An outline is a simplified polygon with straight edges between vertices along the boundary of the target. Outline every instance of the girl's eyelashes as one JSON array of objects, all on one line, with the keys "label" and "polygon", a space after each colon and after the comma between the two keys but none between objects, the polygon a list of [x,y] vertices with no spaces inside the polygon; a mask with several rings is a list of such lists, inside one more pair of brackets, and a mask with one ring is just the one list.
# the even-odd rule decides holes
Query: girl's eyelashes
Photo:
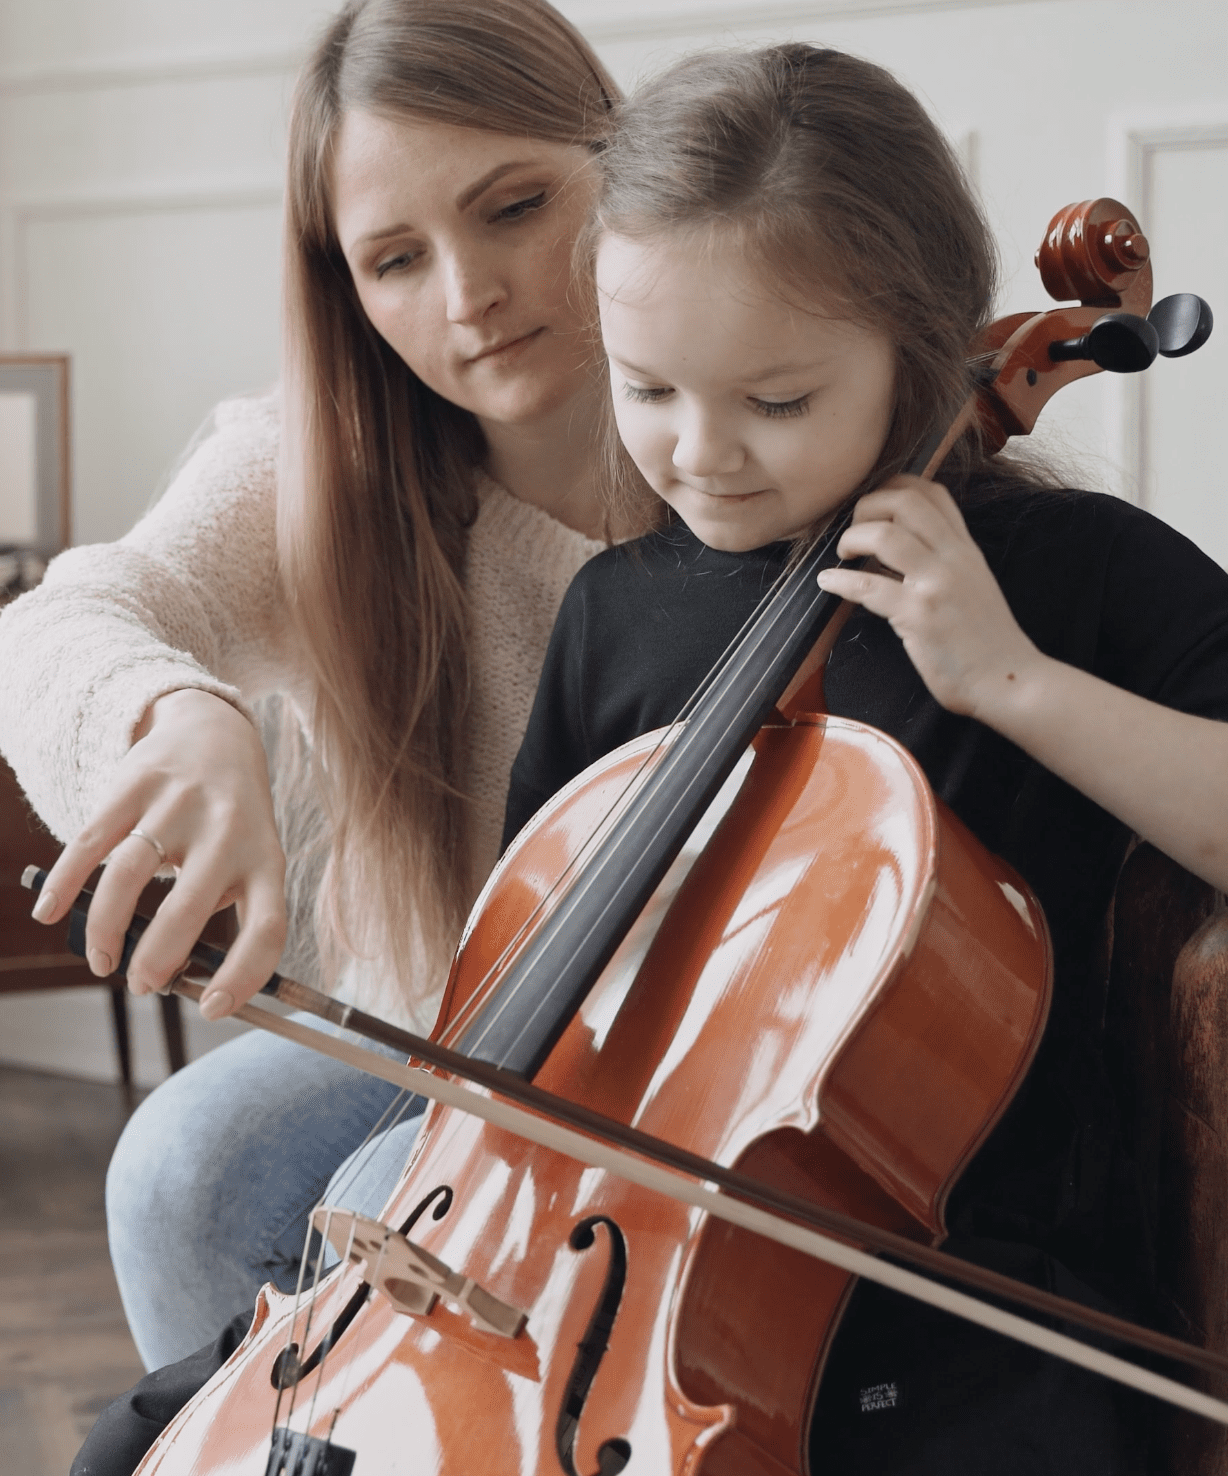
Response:
[{"label": "girl's eyelashes", "polygon": [[793,417],[806,414],[810,407],[811,394],[808,393],[789,401],[777,402],[754,399],[751,402],[756,412],[768,418]]},{"label": "girl's eyelashes", "polygon": [[658,403],[665,399],[673,391],[664,387],[652,387],[635,385],[625,381],[624,386],[624,396],[629,400],[639,403]]},{"label": "girl's eyelashes", "polygon": [[[809,392],[791,400],[782,402],[762,400],[751,396],[749,402],[754,412],[767,418],[781,418],[802,416],[808,412],[812,396]],[[663,402],[674,391],[665,387],[653,387],[636,385],[625,381],[623,391],[625,399],[639,403],[655,404]]]}]

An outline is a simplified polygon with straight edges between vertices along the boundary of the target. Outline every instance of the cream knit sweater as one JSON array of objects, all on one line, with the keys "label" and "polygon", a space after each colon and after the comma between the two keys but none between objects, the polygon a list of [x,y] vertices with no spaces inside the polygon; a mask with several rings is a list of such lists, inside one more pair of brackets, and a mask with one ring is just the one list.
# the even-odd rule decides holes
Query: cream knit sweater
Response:
[{"label": "cream knit sweater", "polygon": [[[275,398],[226,402],[215,413],[213,432],[196,447],[163,497],[134,529],[117,543],[73,548],[52,561],[43,583],[0,615],[0,745],[34,808],[61,840],[74,836],[99,802],[143,712],[158,696],[186,686],[213,692],[250,714],[258,699],[280,693],[303,711],[305,683],[292,658],[287,612],[276,579],[275,514],[279,423]],[[470,535],[464,578],[470,600],[472,702],[468,761],[472,854],[483,877],[496,859],[510,768],[525,729],[550,631],[562,596],[578,568],[602,547],[488,481],[480,488],[480,509]],[[368,1009],[421,1029],[432,1023],[443,979],[426,980],[412,1001],[394,996],[376,961],[352,961],[335,991]]]}]

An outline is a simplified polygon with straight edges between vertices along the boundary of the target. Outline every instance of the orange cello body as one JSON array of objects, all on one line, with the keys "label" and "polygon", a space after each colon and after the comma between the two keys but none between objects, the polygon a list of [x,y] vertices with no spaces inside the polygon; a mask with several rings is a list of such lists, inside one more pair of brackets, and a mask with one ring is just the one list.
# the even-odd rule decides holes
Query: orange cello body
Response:
[{"label": "orange cello body", "polygon": [[[767,1182],[929,1243],[943,1239],[946,1196],[1022,1081],[1041,1034],[1049,1001],[1051,960],[1044,918],[1026,886],[936,801],[915,761],[892,739],[849,720],[812,715],[763,729],[535,1079],[539,1085]],[[355,1453],[353,1476],[599,1473],[806,1473],[808,1426],[823,1367],[852,1285],[848,1273],[730,1226],[448,1108],[431,1107],[383,1221],[397,1226],[435,1194],[411,1232],[416,1243],[528,1316],[517,1337],[480,1331],[462,1310],[440,1301],[428,1315],[409,1315],[375,1293],[297,1392],[289,1425]],[[266,1287],[246,1344],[171,1424],[140,1466],[140,1476],[264,1476],[276,1403],[273,1364],[292,1337],[302,1349],[317,1342],[363,1280],[348,1264],[324,1281],[310,1313]],[[652,748],[652,735],[619,750],[581,776],[536,817],[501,863],[476,906],[450,979],[440,1034],[558,880]],[[587,1340],[596,1350],[582,1370],[576,1348]],[[600,1308],[613,1322],[592,1331]]]}]

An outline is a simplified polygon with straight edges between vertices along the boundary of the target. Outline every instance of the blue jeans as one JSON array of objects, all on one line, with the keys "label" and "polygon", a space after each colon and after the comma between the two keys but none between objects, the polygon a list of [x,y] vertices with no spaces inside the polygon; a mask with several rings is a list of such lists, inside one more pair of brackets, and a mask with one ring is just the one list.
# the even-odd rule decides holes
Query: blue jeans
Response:
[{"label": "blue jeans", "polygon": [[[111,1255],[127,1318],[140,1356],[149,1370],[180,1360],[213,1339],[236,1314],[251,1306],[265,1281],[290,1291],[296,1282],[311,1209],[322,1200],[378,1216],[407,1160],[425,1104],[381,1080],[270,1034],[254,1031],[209,1053],[168,1079],[134,1112],[116,1148],[107,1177],[107,1216]],[[378,1138],[362,1146],[378,1125]]]}]

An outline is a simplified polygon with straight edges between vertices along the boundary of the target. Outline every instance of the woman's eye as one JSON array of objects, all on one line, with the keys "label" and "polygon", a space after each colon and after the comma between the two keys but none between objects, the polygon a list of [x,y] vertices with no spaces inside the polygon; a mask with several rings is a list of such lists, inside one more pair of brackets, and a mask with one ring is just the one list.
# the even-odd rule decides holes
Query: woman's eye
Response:
[{"label": "woman's eye", "polygon": [[389,272],[402,270],[412,264],[417,257],[418,253],[413,251],[407,251],[379,263],[375,266],[375,276],[381,280]]},{"label": "woman's eye", "polygon": [[671,392],[668,388],[640,386],[624,383],[624,397],[631,401],[639,403],[661,403]]},{"label": "woman's eye", "polygon": [[789,401],[777,402],[752,399],[752,404],[757,413],[769,418],[802,416],[809,410],[811,397],[808,393]]},{"label": "woman's eye", "polygon": [[534,196],[514,202],[497,212],[495,219],[514,221],[520,219],[543,206],[546,200],[546,191],[542,190]]}]

